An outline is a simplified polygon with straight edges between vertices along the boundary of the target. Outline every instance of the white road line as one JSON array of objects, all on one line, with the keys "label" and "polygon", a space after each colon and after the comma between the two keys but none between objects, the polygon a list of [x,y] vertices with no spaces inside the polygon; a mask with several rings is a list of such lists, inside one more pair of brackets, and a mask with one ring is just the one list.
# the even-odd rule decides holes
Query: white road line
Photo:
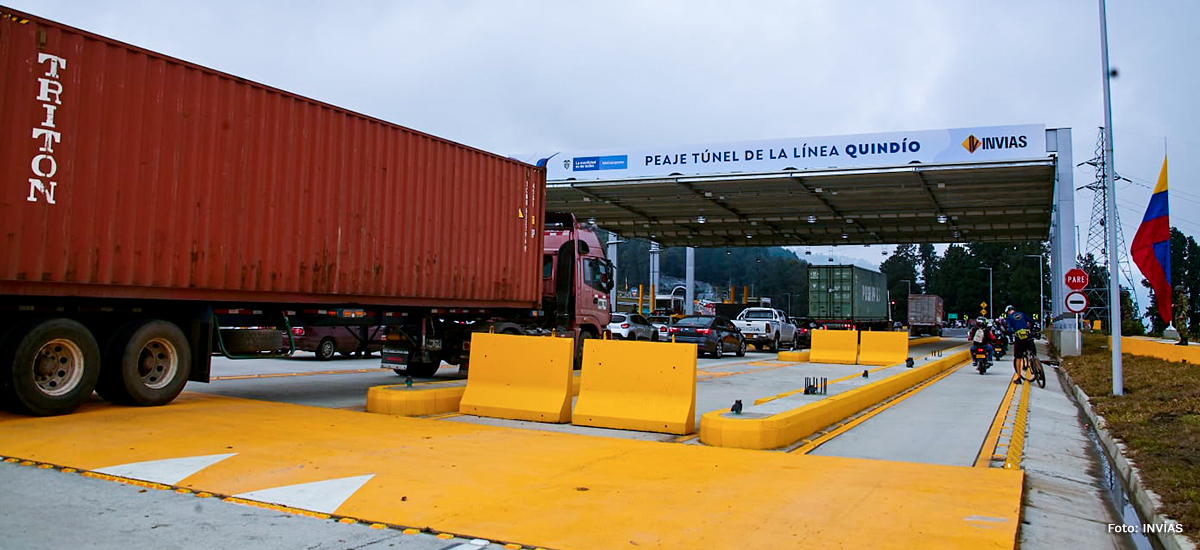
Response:
[{"label": "white road line", "polygon": [[348,499],[376,474],[368,474],[359,476],[313,482],[263,489],[235,495],[234,497],[272,503],[295,508],[325,513],[333,513]]},{"label": "white road line", "polygon": [[145,461],[112,466],[94,470],[98,473],[170,485],[175,485],[184,479],[216,463],[236,455],[236,453],[230,453]]}]

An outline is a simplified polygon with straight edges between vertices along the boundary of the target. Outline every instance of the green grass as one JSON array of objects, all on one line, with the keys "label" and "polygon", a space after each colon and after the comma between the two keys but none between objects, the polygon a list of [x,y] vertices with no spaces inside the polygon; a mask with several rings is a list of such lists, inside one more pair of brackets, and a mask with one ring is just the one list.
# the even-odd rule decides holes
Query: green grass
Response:
[{"label": "green grass", "polygon": [[1062,366],[1090,398],[1093,409],[1106,420],[1109,432],[1126,444],[1128,458],[1140,468],[1144,483],[1162,498],[1163,506],[1161,513],[1180,522],[1189,538],[1197,542],[1200,525],[1200,366],[1126,354],[1123,358],[1124,396],[1112,397],[1112,364],[1106,336],[1098,334],[1084,334],[1082,356],[1064,358]]}]

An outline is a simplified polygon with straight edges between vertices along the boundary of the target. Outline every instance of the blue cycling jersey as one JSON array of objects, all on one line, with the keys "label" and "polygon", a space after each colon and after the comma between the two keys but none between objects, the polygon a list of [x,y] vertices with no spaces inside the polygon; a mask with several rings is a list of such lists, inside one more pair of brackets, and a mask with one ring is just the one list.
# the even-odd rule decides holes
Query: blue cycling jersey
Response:
[{"label": "blue cycling jersey", "polygon": [[1014,332],[1021,329],[1030,329],[1030,324],[1027,317],[1021,312],[1014,310],[1013,313],[1007,315],[1006,318],[1009,329]]}]

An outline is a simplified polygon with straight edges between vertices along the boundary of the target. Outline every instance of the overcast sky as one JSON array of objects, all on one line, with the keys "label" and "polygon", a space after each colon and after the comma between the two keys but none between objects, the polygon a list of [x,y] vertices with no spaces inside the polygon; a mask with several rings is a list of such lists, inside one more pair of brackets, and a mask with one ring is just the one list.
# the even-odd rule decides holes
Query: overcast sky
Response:
[{"label": "overcast sky", "polygon": [[[92,0],[6,0],[10,7],[497,153],[601,149],[1030,123],[1073,129],[1075,163],[1091,159],[1103,117],[1098,6],[1093,0],[736,2],[698,1],[552,1],[198,2]],[[1197,104],[1200,2],[1193,0],[1109,0],[1108,9],[1110,59],[1120,76],[1112,82],[1115,169],[1134,183],[1120,182],[1116,195],[1127,243],[1132,241],[1163,161],[1164,146],[1169,152],[1172,225],[1200,238],[1200,108]],[[1075,195],[1081,239],[1086,242],[1093,196],[1086,190]],[[832,253],[882,260],[878,248],[840,247]],[[1076,187],[1092,181],[1094,170],[1086,165],[1075,170]]]}]

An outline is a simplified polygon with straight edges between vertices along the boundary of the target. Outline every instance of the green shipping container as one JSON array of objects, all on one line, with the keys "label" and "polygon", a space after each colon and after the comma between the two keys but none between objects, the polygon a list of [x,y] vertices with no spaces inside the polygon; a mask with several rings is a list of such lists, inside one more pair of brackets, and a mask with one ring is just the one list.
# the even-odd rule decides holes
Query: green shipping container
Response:
[{"label": "green shipping container", "polygon": [[809,317],[820,320],[842,320],[856,322],[873,322],[886,321],[888,317],[886,278],[882,273],[851,265],[810,266],[808,267],[809,287]]}]

